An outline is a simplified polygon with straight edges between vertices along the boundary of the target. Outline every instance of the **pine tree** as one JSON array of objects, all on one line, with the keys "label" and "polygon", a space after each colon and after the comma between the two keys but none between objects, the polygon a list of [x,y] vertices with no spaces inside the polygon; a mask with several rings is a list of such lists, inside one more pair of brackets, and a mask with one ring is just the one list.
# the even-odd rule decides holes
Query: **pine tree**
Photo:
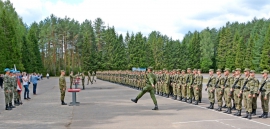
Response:
[{"label": "pine tree", "polygon": [[265,39],[262,50],[261,59],[260,65],[261,69],[265,69],[270,70],[270,26],[269,26],[266,34]]}]

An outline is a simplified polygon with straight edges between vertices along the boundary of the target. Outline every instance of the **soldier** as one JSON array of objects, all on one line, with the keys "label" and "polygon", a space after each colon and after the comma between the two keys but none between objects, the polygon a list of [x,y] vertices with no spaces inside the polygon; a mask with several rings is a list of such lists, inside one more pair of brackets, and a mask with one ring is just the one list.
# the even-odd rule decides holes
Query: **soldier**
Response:
[{"label": "soldier", "polygon": [[10,81],[11,81],[10,85],[11,83],[10,88],[10,92],[11,90],[10,97],[9,104],[11,108],[15,108],[16,107],[12,105],[12,99],[16,100],[15,99],[15,93],[14,92],[17,87],[17,84],[14,72],[16,72],[14,70],[10,70]]},{"label": "soldier", "polygon": [[180,74],[181,72],[180,68],[179,70],[178,68],[177,72],[176,85],[177,90],[176,88],[177,91],[175,92],[177,92],[178,100],[179,101],[183,100],[182,99],[181,87],[181,83],[182,75]]},{"label": "soldier", "polygon": [[224,93],[225,103],[227,107],[227,110],[223,113],[231,114],[231,113],[232,103],[231,105],[232,97],[230,95],[230,91],[231,87],[233,84],[234,78],[233,76],[229,76],[230,69],[229,68],[225,68],[224,73],[225,78],[224,85],[223,90],[224,88]]},{"label": "soldier", "polygon": [[195,74],[191,73],[191,68],[188,68],[187,71],[187,83],[186,81],[187,85],[187,97],[188,101],[186,102],[191,103],[192,103],[193,94],[193,90],[192,86],[194,79],[194,75]]},{"label": "soldier", "polygon": [[64,101],[66,89],[66,84],[65,75],[65,71],[63,70],[61,70],[61,74],[59,78],[59,87],[61,95],[61,99],[60,97],[61,101],[61,105],[67,105]]},{"label": "soldier", "polygon": [[4,75],[4,80],[3,78],[4,82],[4,86],[5,98],[5,102],[6,106],[5,110],[11,110],[13,109],[9,106],[9,102],[11,98],[10,97],[11,89],[10,91],[11,80],[9,75],[10,73],[10,69],[6,68],[4,71],[7,73]]},{"label": "soldier", "polygon": [[210,69],[209,72],[209,78],[208,82],[206,86],[206,90],[205,88],[206,92],[208,89],[208,98],[210,102],[210,106],[206,108],[212,109],[214,108],[215,98],[214,90],[214,86],[216,82],[216,77],[213,76],[213,74],[214,70],[212,69]]},{"label": "soldier", "polygon": [[[232,87],[231,91],[233,91],[235,104],[237,112],[233,115],[237,116],[241,116],[242,104],[242,97],[239,96],[240,90],[243,83],[243,78],[241,78],[241,70],[240,68],[236,68],[235,72],[235,76],[234,83]],[[247,70],[246,68],[245,71]]]},{"label": "soldier", "polygon": [[187,71],[183,70],[182,71],[182,78],[181,82],[182,92],[182,98],[183,96],[182,102],[187,102],[187,82],[186,84],[187,81],[186,80],[188,75],[184,73]]},{"label": "soldier", "polygon": [[223,100],[222,102],[223,92],[222,87],[224,87],[224,79],[221,75],[221,69],[217,69],[217,77],[215,85],[213,90],[217,91],[216,92],[216,95],[218,104],[218,108],[215,110],[219,111],[222,111]]},{"label": "soldier", "polygon": [[177,70],[174,70],[172,76],[172,77],[171,81],[172,79],[171,83],[173,90],[173,98],[171,99],[176,100],[177,98],[177,82],[176,84],[178,77],[178,75],[176,73]]},{"label": "soldier", "polygon": [[254,90],[253,91],[254,93],[252,99],[252,115],[255,116],[256,115],[257,103],[257,99],[258,95],[257,91],[259,90],[259,81],[256,77],[255,79],[255,72],[252,71],[250,75],[254,80],[255,82]]},{"label": "soldier", "polygon": [[72,87],[75,76],[73,76],[73,71],[71,71],[70,76],[70,89],[72,89]]},{"label": "soldier", "polygon": [[82,90],[86,89],[85,88],[85,84],[84,86],[85,80],[85,76],[83,72],[82,75],[82,79],[81,77],[83,89]]},{"label": "soldier", "polygon": [[261,85],[259,89],[258,94],[261,92],[261,105],[263,112],[263,114],[258,117],[260,118],[268,118],[269,106],[269,101],[270,85],[270,79],[268,79],[268,75],[269,71],[265,70],[264,69],[262,73],[263,78],[261,82]]},{"label": "soldier", "polygon": [[[244,106],[246,110],[246,115],[242,117],[245,118],[251,119],[252,107],[252,99],[254,92],[255,83],[256,83],[255,79],[254,79],[255,77],[250,76],[243,85],[240,91],[240,95],[241,93],[243,97],[242,97],[244,102]],[[255,70],[251,70],[250,73],[255,73]]]},{"label": "soldier", "polygon": [[165,95],[163,95],[167,98],[169,98],[169,94],[170,92],[169,88],[170,82],[170,76],[168,70],[165,69],[164,79],[164,83]]},{"label": "soldier", "polygon": [[201,80],[198,74],[197,75],[197,70],[195,69],[193,70],[194,78],[193,85],[192,85],[195,98],[195,102],[194,105],[198,105],[200,93],[199,94],[200,90],[199,84],[203,83],[199,81],[201,81]]},{"label": "soldier", "polygon": [[202,89],[203,81],[203,77],[201,73],[201,69],[198,69],[198,80],[197,84],[199,88],[199,103],[201,103],[202,97]]},{"label": "soldier", "polygon": [[147,70],[148,74],[147,72],[146,79],[146,85],[143,89],[135,99],[131,99],[132,102],[137,103],[138,100],[147,92],[149,92],[152,99],[155,105],[155,107],[151,110],[158,110],[157,100],[156,100],[155,96],[154,89],[156,82],[157,82],[156,77],[152,72],[153,68],[151,67],[150,66]]}]

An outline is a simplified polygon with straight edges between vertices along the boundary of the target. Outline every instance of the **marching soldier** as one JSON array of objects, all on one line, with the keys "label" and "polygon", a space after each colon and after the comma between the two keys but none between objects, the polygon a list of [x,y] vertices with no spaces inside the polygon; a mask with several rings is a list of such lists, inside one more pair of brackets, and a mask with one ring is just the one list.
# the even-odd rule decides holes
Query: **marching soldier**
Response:
[{"label": "marching soldier", "polygon": [[156,82],[157,82],[156,77],[152,72],[153,68],[151,67],[150,66],[147,70],[148,74],[147,72],[146,79],[146,85],[143,89],[135,99],[131,99],[132,102],[137,103],[137,102],[146,92],[150,92],[150,95],[152,99],[154,104],[155,104],[155,107],[151,110],[158,110],[158,107],[156,98],[154,93],[154,89]]},{"label": "marching soldier", "polygon": [[192,72],[191,74],[191,68],[188,68],[187,71],[187,97],[188,101],[186,102],[191,103],[192,103],[193,95],[193,90],[192,85],[194,80],[194,76]]},{"label": "marching soldier", "polygon": [[201,83],[200,80],[201,82],[199,75],[197,74],[197,70],[195,69],[193,70],[194,76],[193,87],[192,85],[195,98],[195,102],[194,105],[198,105],[200,93],[198,92],[200,92],[200,88],[199,84]]},{"label": "marching soldier", "polygon": [[255,116],[256,115],[257,103],[257,99],[258,95],[257,91],[259,90],[259,81],[256,77],[255,79],[255,70],[254,72],[252,71],[250,75],[254,80],[255,82],[253,93],[254,91],[254,93],[252,97],[252,115]]},{"label": "marching soldier", "polygon": [[188,75],[184,73],[187,71],[183,70],[182,71],[182,80],[180,80],[181,82],[182,91],[182,95],[183,99],[182,100],[183,102],[187,102],[187,82],[186,84]]},{"label": "marching soldier", "polygon": [[179,68],[177,71],[177,77],[176,84],[177,82],[176,86],[177,90],[176,93],[177,91],[178,101],[180,101],[182,100],[181,85],[181,82],[182,78],[181,71]]},{"label": "marching soldier", "polygon": [[165,70],[164,78],[164,82],[165,96],[167,98],[169,98],[169,94],[170,92],[169,88],[170,82],[170,76],[168,70]]},{"label": "marching soldier", "polygon": [[[235,71],[235,76],[234,83],[232,87],[231,91],[233,91],[235,104],[237,112],[233,115],[237,116],[241,116],[242,104],[242,97],[240,96],[239,95],[241,87],[243,83],[244,78],[241,78],[241,69],[239,68],[238,67]],[[244,70],[247,71],[247,69]]]}]

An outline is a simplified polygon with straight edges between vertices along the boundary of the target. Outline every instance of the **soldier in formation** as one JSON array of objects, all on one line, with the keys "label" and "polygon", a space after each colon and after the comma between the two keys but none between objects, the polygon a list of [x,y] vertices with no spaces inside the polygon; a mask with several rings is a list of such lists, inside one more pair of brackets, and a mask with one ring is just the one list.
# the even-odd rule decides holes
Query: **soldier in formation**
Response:
[{"label": "soldier in formation", "polygon": [[[256,115],[257,103],[257,98],[260,96],[263,113],[258,117],[263,118],[268,118],[269,106],[270,83],[270,79],[268,79],[268,75],[269,71],[265,70],[262,72],[263,78],[260,82],[255,76],[256,71],[245,68],[243,76],[241,73],[241,69],[237,68],[230,73],[230,68],[226,68],[222,71],[221,69],[217,69],[214,75],[214,69],[209,69],[209,77],[206,81],[206,90],[208,94],[208,98],[211,105],[206,108],[213,109],[216,101],[217,103],[216,111],[222,111],[223,108],[228,108],[223,112],[231,115],[235,109],[234,116],[242,116],[242,110],[245,110],[245,114],[243,118],[253,119],[251,117]],[[162,96],[168,98],[172,95],[172,99],[197,105],[201,102],[202,98],[203,78],[201,74],[201,70],[194,69],[188,68],[186,74],[186,70],[177,69],[170,71],[166,69],[161,70],[153,72],[156,77],[156,82],[154,86],[154,91],[156,95]],[[97,72],[97,78],[103,80],[121,84],[122,85],[139,90],[143,90],[146,85],[147,79],[147,73],[143,71],[129,71],[107,71]]]}]

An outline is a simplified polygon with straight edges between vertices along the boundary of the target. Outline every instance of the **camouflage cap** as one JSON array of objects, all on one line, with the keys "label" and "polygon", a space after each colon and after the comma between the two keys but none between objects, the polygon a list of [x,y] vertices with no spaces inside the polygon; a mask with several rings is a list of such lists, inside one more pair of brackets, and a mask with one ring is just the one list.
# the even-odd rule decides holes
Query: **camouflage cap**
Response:
[{"label": "camouflage cap", "polygon": [[165,68],[163,68],[163,71],[168,70]]},{"label": "camouflage cap", "polygon": [[218,72],[219,72],[223,71],[220,69],[215,70]]},{"label": "camouflage cap", "polygon": [[65,70],[61,70],[61,72],[65,72]]},{"label": "camouflage cap", "polygon": [[245,68],[244,71],[245,72],[250,71],[250,69],[249,68]]},{"label": "camouflage cap", "polygon": [[181,72],[186,72],[186,70],[182,70]]},{"label": "camouflage cap", "polygon": [[225,72],[226,71],[230,71],[230,69],[229,68],[225,68],[224,71]]},{"label": "camouflage cap", "polygon": [[149,69],[153,70],[153,67],[149,66],[151,67],[146,68]]},{"label": "camouflage cap", "polygon": [[235,71],[241,71],[241,68],[236,68]]},{"label": "camouflage cap", "polygon": [[260,73],[267,73],[268,75],[269,71],[268,70],[264,70]]},{"label": "camouflage cap", "polygon": [[197,71],[197,69],[193,69],[193,71]]},{"label": "camouflage cap", "polygon": [[214,69],[209,69],[209,72],[214,71]]},{"label": "camouflage cap", "polygon": [[181,72],[181,69],[177,69],[177,72]]},{"label": "camouflage cap", "polygon": [[201,69],[198,69],[198,71],[201,71]]},{"label": "camouflage cap", "polygon": [[187,68],[187,70],[191,70],[191,68]]},{"label": "camouflage cap", "polygon": [[233,74],[235,71],[236,70],[232,70]]},{"label": "camouflage cap", "polygon": [[250,70],[251,73],[255,73],[257,71],[253,70]]}]

